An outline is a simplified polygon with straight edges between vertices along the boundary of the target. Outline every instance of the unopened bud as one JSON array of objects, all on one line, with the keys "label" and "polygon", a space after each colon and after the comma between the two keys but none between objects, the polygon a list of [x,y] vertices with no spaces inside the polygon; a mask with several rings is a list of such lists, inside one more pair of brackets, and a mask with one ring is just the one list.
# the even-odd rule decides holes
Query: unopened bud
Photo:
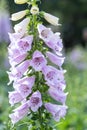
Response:
[{"label": "unopened bud", "polygon": [[43,12],[45,13],[43,14],[46,21],[47,21],[51,24],[56,26],[60,25],[58,24],[59,18],[48,13]]},{"label": "unopened bud", "polygon": [[39,8],[36,6],[32,6],[30,11],[31,13],[31,14],[35,15],[39,13]]},{"label": "unopened bud", "polygon": [[11,19],[12,21],[16,21],[21,19],[26,15],[26,11],[28,10],[25,10],[18,12],[11,15]]},{"label": "unopened bud", "polygon": [[15,0],[13,1],[17,4],[24,4],[28,2],[28,0]]}]

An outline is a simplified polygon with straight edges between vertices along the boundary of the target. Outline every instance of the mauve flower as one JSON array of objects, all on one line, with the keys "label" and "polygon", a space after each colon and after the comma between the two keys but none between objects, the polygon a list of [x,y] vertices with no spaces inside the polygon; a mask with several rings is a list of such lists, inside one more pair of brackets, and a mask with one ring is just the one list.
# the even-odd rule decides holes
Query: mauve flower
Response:
[{"label": "mauve flower", "polygon": [[28,60],[25,61],[21,63],[21,64],[16,67],[14,67],[10,68],[10,71],[12,72],[6,72],[8,73],[10,82],[7,84],[9,84],[13,81],[15,81],[21,78],[23,75],[27,70],[30,65],[30,61]]},{"label": "mauve flower", "polygon": [[66,87],[65,81],[63,80],[64,81],[59,81],[55,84],[53,85],[48,82],[45,83],[50,87],[56,88],[58,91],[63,91]]},{"label": "mauve flower", "polygon": [[42,24],[38,24],[37,29],[38,27],[39,36],[44,42],[48,42],[51,37],[52,37],[53,33],[51,29],[52,28],[47,28],[43,25]]},{"label": "mauve flower", "polygon": [[29,102],[29,106],[33,112],[35,112],[39,109],[38,108],[42,106],[42,104],[41,93],[39,91],[35,91],[37,92],[34,92],[30,98]]},{"label": "mauve flower", "polygon": [[[16,67],[16,69],[22,73],[23,75],[25,73],[30,65],[30,60],[25,60],[25,61],[21,63],[21,64]],[[12,67],[12,69],[13,69],[13,68]]]},{"label": "mauve flower", "polygon": [[20,39],[15,43],[17,47],[18,51],[19,49],[21,53],[26,53],[26,52],[31,50],[31,45],[33,41],[33,36],[31,35],[29,35],[25,37],[21,39]]},{"label": "mauve flower", "polygon": [[17,82],[16,82],[12,85],[19,84],[24,84],[22,83],[30,84],[32,87],[35,81],[35,76],[33,76],[29,77],[27,76],[21,79],[17,80]]},{"label": "mauve flower", "polygon": [[60,37],[60,33],[56,33],[54,34],[53,34],[47,42],[44,43],[48,46],[48,47],[52,49],[59,55],[60,55],[60,51],[61,51],[63,47],[62,40]]},{"label": "mauve flower", "polygon": [[9,116],[13,125],[19,121],[20,120],[21,120],[20,116],[18,116],[16,112],[9,115]]},{"label": "mauve flower", "polygon": [[47,55],[51,62],[59,66],[63,66],[62,65],[64,62],[65,57],[60,57],[48,51],[49,52],[46,52]]},{"label": "mauve flower", "polygon": [[16,33],[20,33],[21,36],[24,36],[27,32],[27,28],[30,21],[30,18],[28,17],[26,18],[21,22],[15,25],[14,28],[14,29]]},{"label": "mauve flower", "polygon": [[50,87],[48,91],[48,92],[52,98],[59,102],[62,102],[60,103],[65,104],[66,98],[66,97],[68,93],[64,93],[63,91],[56,89],[58,88]]},{"label": "mauve flower", "polygon": [[21,78],[22,76],[21,72],[16,69],[13,67],[11,72],[7,72],[8,76],[9,76],[9,80],[8,85],[9,85],[13,82],[11,81],[16,81],[16,80]]},{"label": "mauve flower", "polygon": [[9,46],[9,47],[13,47],[15,43],[18,39],[22,38],[22,37],[21,33],[8,33],[9,37],[9,38],[11,42]]},{"label": "mauve flower", "polygon": [[23,98],[19,92],[15,91],[11,92],[9,92],[9,102],[11,105],[12,106],[16,103],[17,103],[23,100]]},{"label": "mauve flower", "polygon": [[14,110],[12,110],[18,114],[18,116],[21,116],[19,117],[26,115],[29,111],[29,107],[28,102],[26,102],[20,106]]},{"label": "mauve flower", "polygon": [[[4,10],[4,6],[2,10],[0,6],[0,42],[9,42],[9,39],[8,32],[12,32],[11,22],[10,22],[9,18],[9,14],[7,10]],[[1,4],[1,3],[0,2],[0,4]]]},{"label": "mauve flower", "polygon": [[62,40],[60,37],[60,33],[59,32],[55,33],[54,34],[50,28],[46,28],[44,25],[40,24],[36,27],[38,28],[39,36],[45,43],[48,47],[52,49],[59,55],[61,55],[60,51],[61,51],[63,47]]},{"label": "mauve flower", "polygon": [[21,53],[18,49],[14,49],[8,48],[9,60],[9,62],[11,66],[15,66],[20,63],[27,57],[27,53],[22,53],[21,55]]},{"label": "mauve flower", "polygon": [[60,81],[64,80],[64,71],[63,70],[59,70],[54,67],[50,66],[44,66],[42,69],[42,73],[44,74],[45,78],[46,81],[51,84],[54,85],[60,80]]},{"label": "mauve flower", "polygon": [[52,114],[55,121],[60,121],[60,118],[64,118],[64,117],[66,114],[67,106],[63,105],[57,105],[50,103],[45,103],[45,108]]},{"label": "mauve flower", "polygon": [[35,80],[35,76],[30,76],[32,77],[25,77],[19,80],[15,83],[13,85],[14,88],[21,94],[23,98],[25,98],[32,92],[32,88],[34,84]]},{"label": "mauve flower", "polygon": [[31,61],[31,65],[35,70],[36,71],[41,71],[43,67],[47,64],[47,62],[44,56],[40,51],[36,50],[33,54],[33,56]]},{"label": "mauve flower", "polygon": [[25,103],[23,104],[14,110],[12,111],[15,113],[10,114],[9,117],[10,117],[13,124],[15,124],[16,123],[29,113],[29,108],[28,103]]}]

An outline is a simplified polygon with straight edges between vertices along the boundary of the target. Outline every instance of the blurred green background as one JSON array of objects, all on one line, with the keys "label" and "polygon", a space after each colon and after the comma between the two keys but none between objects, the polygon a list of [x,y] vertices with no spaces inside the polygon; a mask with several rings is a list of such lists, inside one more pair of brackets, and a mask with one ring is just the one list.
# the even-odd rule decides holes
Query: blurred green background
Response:
[{"label": "blurred green background", "polygon": [[[65,77],[67,85],[66,89],[69,93],[68,95],[66,104],[68,105],[68,111],[64,121],[63,119],[58,123],[55,122],[55,128],[59,130],[87,130],[87,46],[86,48],[87,40],[87,0],[42,0],[42,4],[39,4],[40,9],[59,17],[60,19],[60,23],[63,25],[60,27],[54,27],[50,25],[47,22],[43,21],[49,26],[51,26],[54,31],[61,31],[62,36],[64,45],[64,50],[63,52],[66,58],[65,62],[64,67],[67,71],[65,75]],[[10,112],[10,106],[8,102],[8,91],[12,89],[12,86],[7,86],[8,78],[6,71],[8,71],[10,66],[9,65],[7,55],[8,57],[7,51],[7,47],[9,43],[5,40],[7,39],[1,39],[0,42],[0,130],[9,130],[9,120],[8,115]],[[4,5],[4,10],[6,7],[6,11],[8,10],[9,15],[20,10],[28,8],[27,7],[27,5],[16,5],[13,0],[8,0],[6,1],[7,3],[5,7]],[[21,125],[23,126],[19,126],[15,129],[20,130],[27,130],[27,126],[25,125]],[[1,9],[4,4],[0,4],[0,19],[2,19],[1,15],[3,12]],[[1,26],[0,29],[0,34],[2,37],[6,33],[4,32],[2,36],[2,34],[3,26]],[[12,31],[12,27],[11,30],[9,31]],[[10,23],[13,24],[15,23]]]}]

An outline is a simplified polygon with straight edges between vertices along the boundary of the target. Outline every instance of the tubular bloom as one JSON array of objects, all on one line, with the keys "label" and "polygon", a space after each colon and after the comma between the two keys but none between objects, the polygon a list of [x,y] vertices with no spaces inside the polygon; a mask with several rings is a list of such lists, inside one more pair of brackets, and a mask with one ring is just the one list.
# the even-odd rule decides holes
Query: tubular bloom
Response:
[{"label": "tubular bloom", "polygon": [[29,113],[29,107],[27,102],[23,104],[13,111],[13,113],[8,116],[10,117],[13,124],[17,123],[17,122],[23,118],[23,117]]},{"label": "tubular bloom", "polygon": [[41,93],[39,91],[35,91],[37,92],[34,92],[30,98],[29,103],[29,105],[32,111],[34,112],[38,110],[38,108],[42,106],[42,104]]},{"label": "tubular bloom", "polygon": [[[62,65],[64,62],[65,57],[62,56],[62,52],[61,52],[63,48],[62,40],[59,32],[55,33],[49,28],[45,27],[43,24],[39,24],[39,22],[37,18],[35,18],[39,15],[39,11],[38,6],[32,5],[30,12],[31,18],[27,17],[19,23],[14,26],[14,28],[15,32],[13,34],[9,33],[10,40],[11,42],[8,48],[9,58],[9,60],[11,67],[9,72],[7,72],[9,76],[9,83],[10,85],[13,81],[13,85],[14,91],[10,92],[9,93],[9,103],[13,106],[16,104],[20,103],[21,104],[18,108],[14,109],[12,114],[9,115],[13,124],[17,123],[20,120],[25,116],[29,114],[33,117],[35,112],[36,113],[38,114],[37,118],[41,116],[42,120],[44,120],[42,115],[40,114],[46,113],[46,111],[50,112],[55,120],[58,121],[65,116],[67,110],[67,106],[65,104],[67,96],[68,93],[65,93],[64,91],[66,87],[64,76],[65,70],[63,70]],[[14,15],[13,13],[12,18],[14,21],[19,19],[25,16],[25,12],[20,12],[15,14]],[[53,18],[52,20],[55,25],[57,25],[58,20],[59,19],[55,17],[45,13],[45,18]],[[58,104],[54,104],[49,102],[49,96],[58,102]],[[14,2],[19,3],[21,4],[26,2],[26,0],[21,2],[20,0]],[[49,51],[52,50],[52,52]],[[41,45],[44,44],[43,46]],[[46,119],[48,118],[47,116]]]},{"label": "tubular bloom", "polygon": [[24,35],[24,34],[28,33],[27,32],[27,28],[30,21],[30,19],[29,18],[25,18],[22,22],[19,23],[14,26],[14,29],[16,33],[20,33],[22,38]]},{"label": "tubular bloom", "polygon": [[64,117],[66,114],[67,106],[63,105],[56,105],[51,103],[47,103],[46,102],[45,107],[53,116],[54,120],[59,121],[61,119],[59,118],[64,118]]}]

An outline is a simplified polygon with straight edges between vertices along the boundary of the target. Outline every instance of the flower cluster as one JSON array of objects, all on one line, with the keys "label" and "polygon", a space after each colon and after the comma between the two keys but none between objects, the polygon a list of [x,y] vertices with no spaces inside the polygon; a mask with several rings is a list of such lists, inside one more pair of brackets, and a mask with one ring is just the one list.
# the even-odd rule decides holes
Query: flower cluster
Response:
[{"label": "flower cluster", "polygon": [[[33,28],[34,32],[33,30],[30,34],[31,30],[27,30],[29,29],[32,22],[30,18],[26,17],[23,21],[14,26],[15,33],[9,35],[11,43],[8,48],[9,58],[10,66],[11,64],[10,72],[8,72],[9,78],[9,84],[13,82],[14,91],[10,92],[9,93],[9,103],[13,106],[18,103],[22,104],[18,107],[19,108],[14,109],[12,114],[9,115],[13,124],[14,124],[20,120],[26,115],[27,115],[32,112],[36,112],[42,107],[53,115],[53,118],[57,121],[64,117],[66,113],[67,107],[65,104],[67,93],[63,93],[66,86],[64,78],[64,74],[66,71],[62,69],[62,65],[64,62],[65,57],[62,57],[62,52],[61,52],[63,47],[62,40],[59,32],[55,33],[52,32],[51,28],[48,28],[38,22],[36,28]],[[26,10],[18,13],[13,14],[11,19],[14,21],[18,20],[24,17],[27,14]],[[47,21],[49,21],[49,18],[54,18],[54,21],[51,23],[58,25],[58,18],[54,17],[47,13],[44,13],[43,18],[47,19],[46,15],[49,16]],[[50,103],[48,99],[44,98],[45,93],[46,94],[47,94],[55,100],[60,104],[56,104]],[[35,9],[34,12],[30,10],[32,18],[35,20],[35,15],[39,14],[40,13],[35,13]],[[31,9],[35,8],[35,4]],[[45,86],[47,87],[46,91],[44,87]],[[43,89],[40,89],[42,85]],[[43,41],[43,45],[42,47],[42,43]],[[23,17],[22,16],[21,14],[23,14]],[[19,3],[20,0],[18,0]],[[40,46],[38,45],[41,44]],[[52,52],[49,51],[51,50]]]},{"label": "flower cluster", "polygon": [[[33,41],[33,35],[28,35],[27,31],[27,27],[29,23],[30,18],[25,18],[22,22],[16,25],[15,24],[14,30],[15,28],[15,33],[11,34],[9,34],[11,42],[11,43],[8,48],[9,58],[10,66],[11,64],[10,72],[8,72],[9,76],[9,85],[13,80],[14,84],[13,82],[14,91],[13,92],[9,92],[9,102],[11,105],[12,106],[17,103],[21,102],[21,106],[18,107],[20,108],[15,109],[11,115],[10,113],[10,117],[11,119],[13,124],[17,122],[21,119],[27,114],[29,113],[29,109],[31,109],[33,111],[37,111],[38,108],[41,107],[42,103],[41,97],[41,93],[37,90],[36,92],[32,93],[32,87],[34,86],[35,80],[35,75],[28,77],[28,70],[29,66],[34,66],[37,70],[38,62],[37,64],[38,60],[39,59],[35,59],[35,55],[37,56],[41,52],[36,51],[33,56],[33,58],[32,60],[28,59],[27,60],[28,52],[31,50]],[[32,94],[29,100],[27,100],[27,97],[31,94]],[[25,26],[24,27],[24,28],[21,27]]]},{"label": "flower cluster", "polygon": [[[57,105],[50,103],[45,103],[45,107],[53,116],[56,121],[59,121],[62,116],[63,118],[66,112],[67,106],[65,104],[67,93],[64,93],[64,90],[66,86],[65,82],[64,77],[65,70],[62,69],[62,65],[64,61],[64,59],[66,58],[62,57],[62,55],[61,51],[63,47],[62,40],[60,37],[60,33],[53,33],[51,29],[50,28],[46,28],[44,25],[40,24],[39,26],[38,24],[38,28],[39,36],[44,42],[54,53],[53,53],[49,51],[46,52],[46,58],[50,60],[50,62],[54,64],[55,65],[49,65],[49,61],[42,69],[42,72],[44,76],[46,83],[49,87],[48,92],[51,97],[57,101],[63,104],[61,105]],[[56,65],[56,67],[53,66]],[[62,112],[63,110],[63,114]]]}]

